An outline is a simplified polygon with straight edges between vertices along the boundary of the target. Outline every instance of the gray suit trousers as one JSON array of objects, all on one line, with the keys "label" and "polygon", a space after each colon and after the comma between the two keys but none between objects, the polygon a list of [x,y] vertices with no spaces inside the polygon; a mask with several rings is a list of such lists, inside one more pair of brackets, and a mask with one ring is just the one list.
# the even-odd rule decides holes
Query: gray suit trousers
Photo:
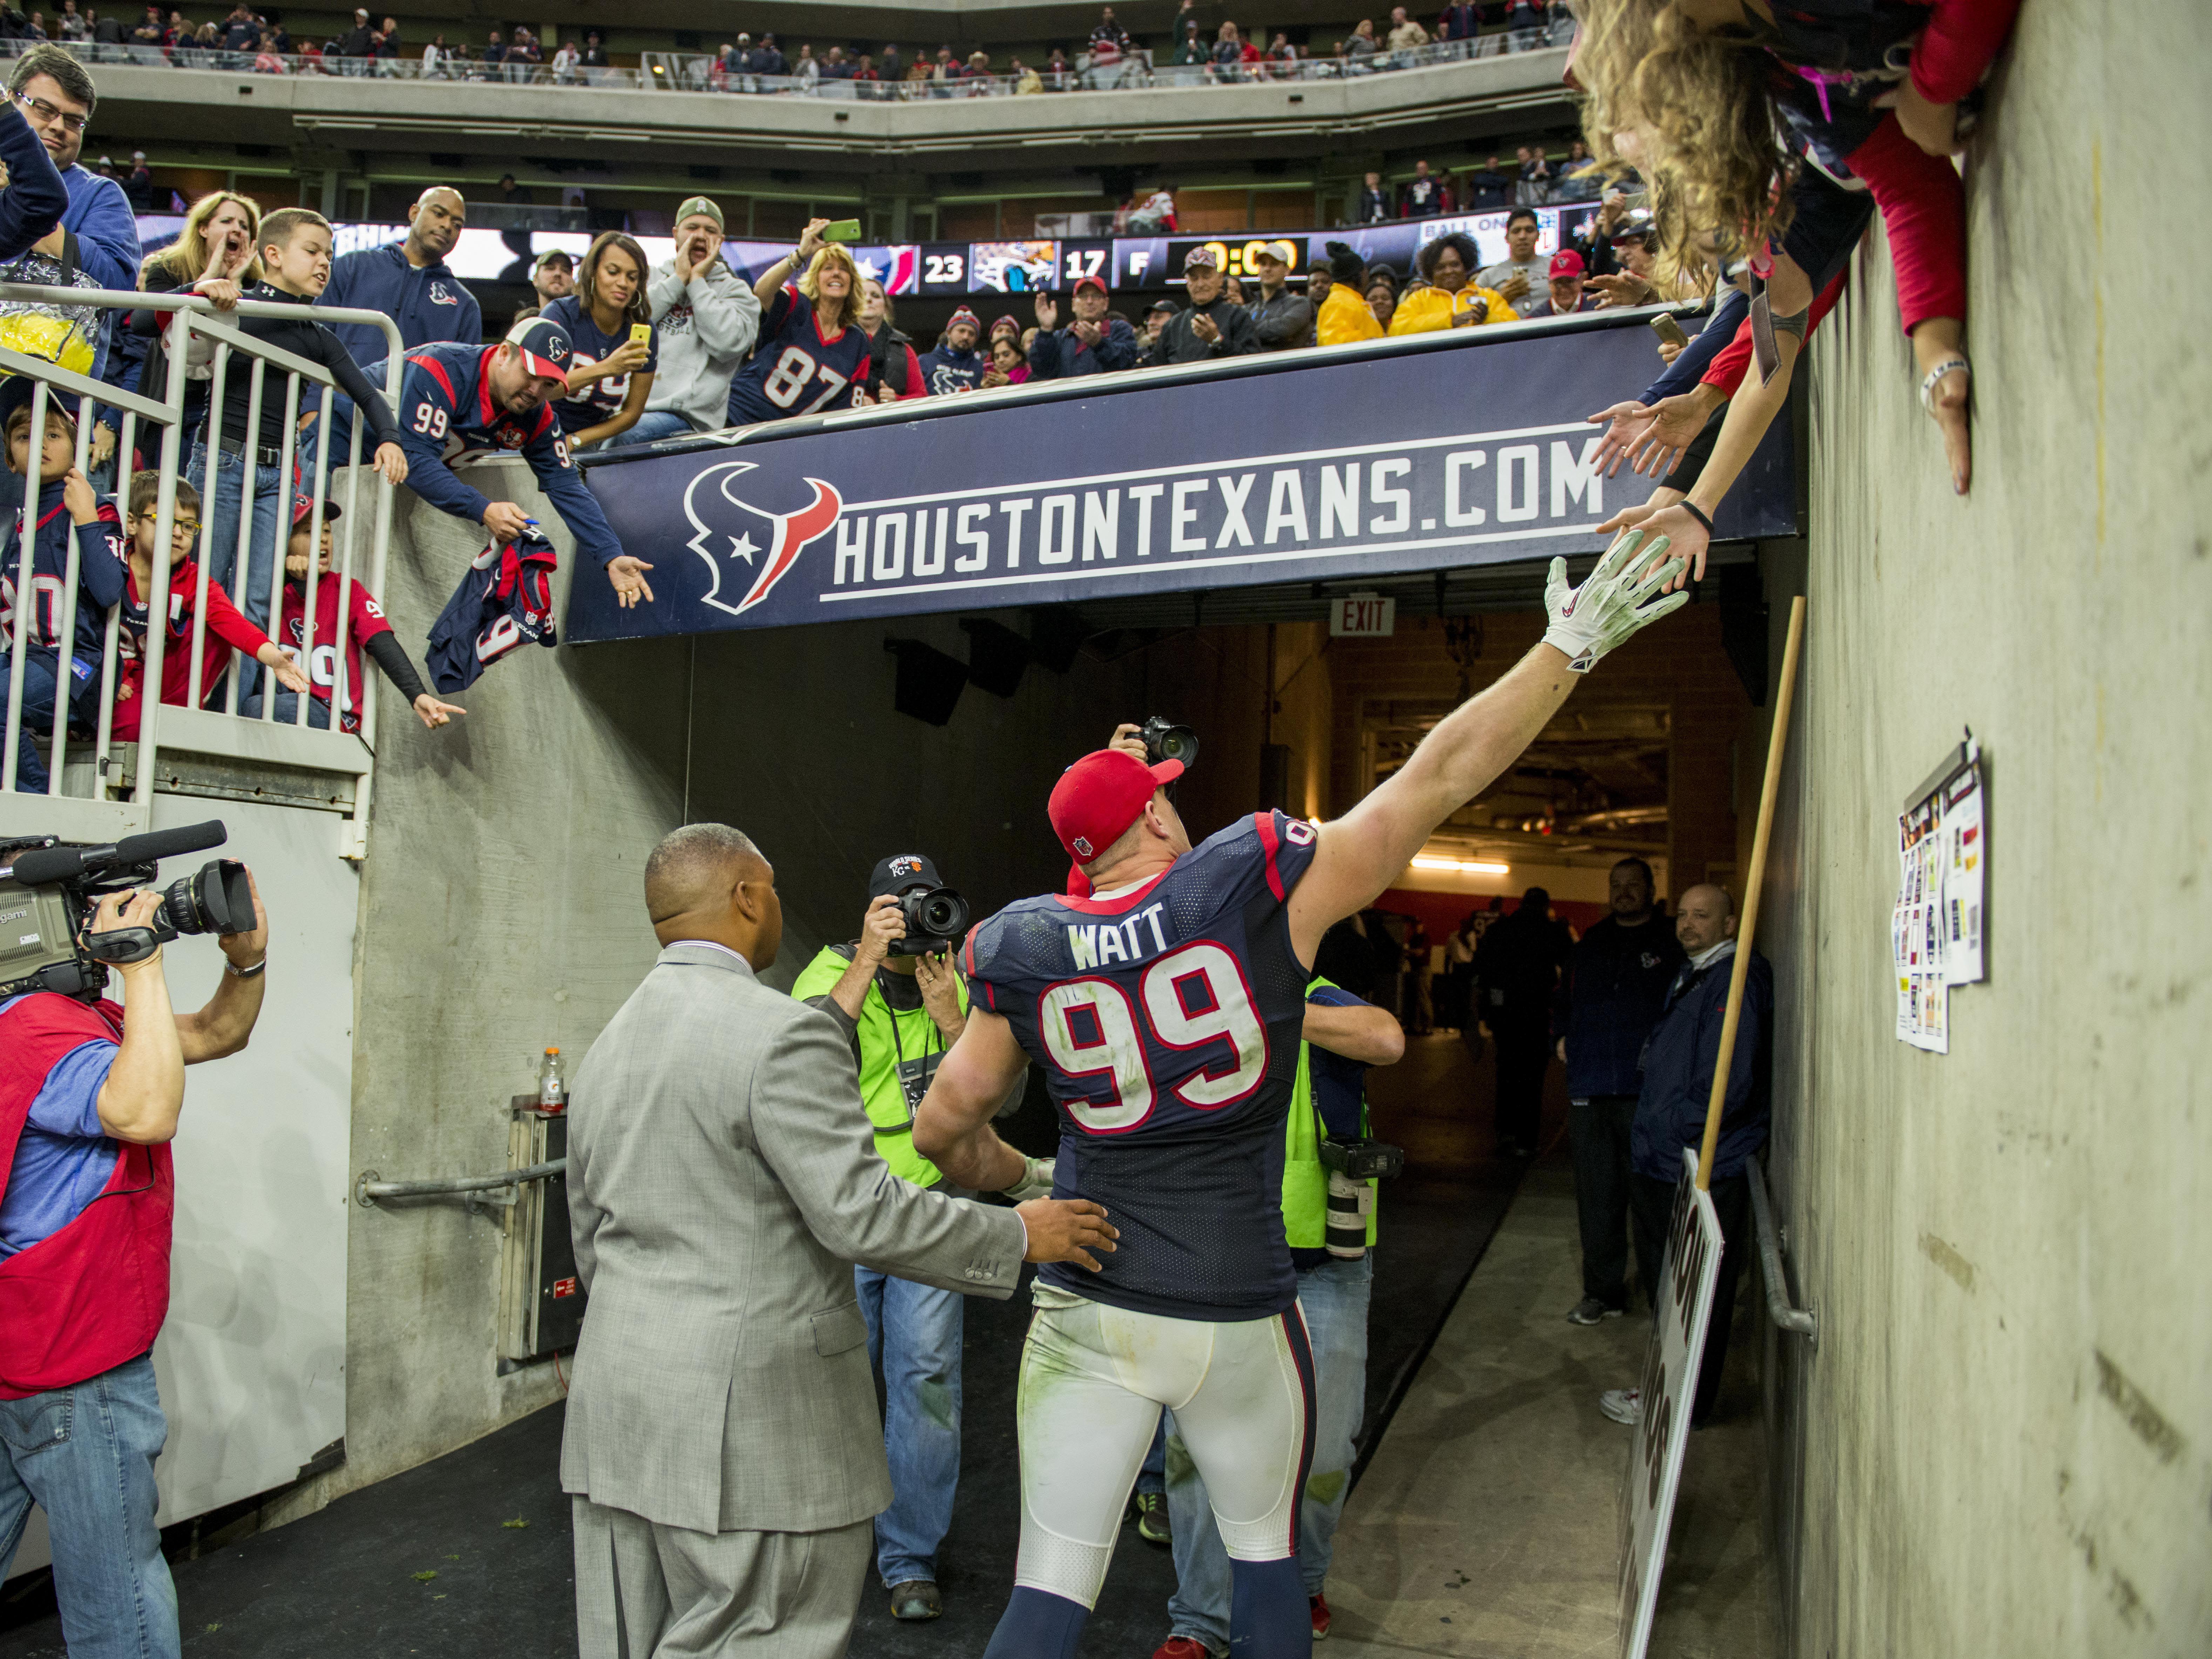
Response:
[{"label": "gray suit trousers", "polygon": [[574,1495],[573,1504],[578,1633],[581,1659],[844,1659],[872,1551],[874,1523],[869,1519],[819,1532],[700,1532],[664,1524]]}]

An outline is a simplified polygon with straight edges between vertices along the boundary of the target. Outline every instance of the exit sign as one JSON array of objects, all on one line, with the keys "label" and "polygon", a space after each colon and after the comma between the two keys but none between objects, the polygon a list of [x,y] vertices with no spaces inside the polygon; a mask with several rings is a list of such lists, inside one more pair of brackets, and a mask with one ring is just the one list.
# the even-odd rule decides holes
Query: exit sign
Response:
[{"label": "exit sign", "polygon": [[1330,634],[1332,637],[1391,637],[1395,631],[1395,598],[1370,595],[1352,595],[1333,599],[1330,612]]}]

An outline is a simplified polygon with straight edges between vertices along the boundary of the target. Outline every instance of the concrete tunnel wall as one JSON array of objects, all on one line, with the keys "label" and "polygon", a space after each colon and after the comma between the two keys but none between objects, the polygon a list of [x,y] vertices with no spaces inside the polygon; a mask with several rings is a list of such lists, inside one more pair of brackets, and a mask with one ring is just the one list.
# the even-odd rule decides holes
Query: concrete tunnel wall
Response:
[{"label": "concrete tunnel wall", "polygon": [[[2212,1638],[2212,1158],[2206,1131],[2212,799],[2208,355],[2198,308],[2173,305],[2168,273],[2203,264],[2211,240],[2201,215],[2172,211],[2209,182],[2201,80],[2212,56],[2212,9],[2174,1],[2134,8],[2029,0],[1966,172],[1971,231],[1968,346],[1978,375],[1973,492],[1953,496],[1935,429],[1917,408],[1886,247],[1876,240],[1812,350],[1811,519],[1805,552],[1768,561],[1776,648],[1792,586],[1809,592],[1807,648],[1760,945],[1776,958],[1780,1022],[1771,1181],[1802,1295],[1819,1306],[1819,1348],[1768,1332],[1772,1503],[1783,1536],[1786,1611],[1796,1655],[2202,1655]],[[1952,992],[1950,1054],[1923,1054],[1895,1039],[1887,929],[1896,888],[1895,815],[1966,725],[1985,746],[1990,801],[1988,981]]]}]

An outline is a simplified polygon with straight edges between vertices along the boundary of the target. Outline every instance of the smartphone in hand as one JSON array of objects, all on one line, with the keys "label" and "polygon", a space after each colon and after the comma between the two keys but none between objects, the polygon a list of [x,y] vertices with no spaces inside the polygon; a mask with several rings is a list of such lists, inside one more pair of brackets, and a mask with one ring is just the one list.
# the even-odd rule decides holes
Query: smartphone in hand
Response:
[{"label": "smartphone in hand", "polygon": [[1662,313],[1651,319],[1649,326],[1660,341],[1680,349],[1688,345],[1688,337],[1672,314]]}]

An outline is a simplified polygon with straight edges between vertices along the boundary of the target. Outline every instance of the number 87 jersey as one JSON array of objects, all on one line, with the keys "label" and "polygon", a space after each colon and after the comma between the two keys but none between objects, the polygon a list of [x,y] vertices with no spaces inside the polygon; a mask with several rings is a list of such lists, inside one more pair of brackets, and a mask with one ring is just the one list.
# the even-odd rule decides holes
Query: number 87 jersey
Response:
[{"label": "number 87 jersey", "polygon": [[1295,1302],[1297,1286],[1281,1218],[1285,1118],[1296,1080],[1308,975],[1291,946],[1286,902],[1315,854],[1314,827],[1276,811],[1242,820],[1210,838],[1151,881],[1082,900],[1053,895],[1017,902],[972,931],[963,960],[976,996],[1010,1024],[1024,1053],[1043,1070],[1062,1121],[1054,1196],[1090,1199],[1106,1206],[1121,1236],[1099,1273],[1049,1263],[1039,1273],[1062,1289],[1129,1310],[1193,1320],[1243,1321],[1278,1316]]}]

